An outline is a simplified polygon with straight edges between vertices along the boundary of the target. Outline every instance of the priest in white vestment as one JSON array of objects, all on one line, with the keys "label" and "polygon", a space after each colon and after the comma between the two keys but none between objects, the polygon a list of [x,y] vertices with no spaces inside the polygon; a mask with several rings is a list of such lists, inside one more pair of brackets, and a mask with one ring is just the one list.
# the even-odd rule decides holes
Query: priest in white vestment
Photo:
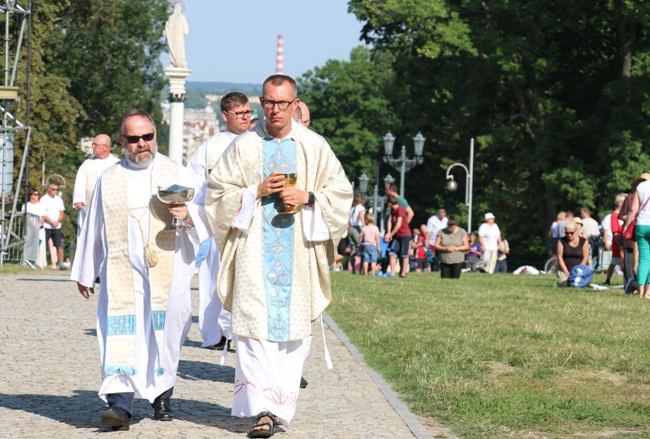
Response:
[{"label": "priest in white vestment", "polygon": [[303,364],[310,348],[312,323],[330,303],[332,298],[329,268],[334,259],[334,250],[343,233],[352,201],[352,188],[339,162],[325,139],[290,118],[298,102],[295,81],[286,75],[273,75],[264,82],[261,101],[267,121],[258,124],[253,131],[238,136],[223,154],[210,175],[205,206],[217,244],[222,253],[217,289],[226,309],[232,312],[232,333],[237,336],[235,384],[232,414],[236,416],[257,416],[257,423],[249,432],[249,437],[269,437],[278,423],[288,426],[295,413]]},{"label": "priest in white vestment", "polygon": [[[181,348],[191,324],[190,282],[194,272],[194,256],[200,242],[209,235],[201,219],[201,204],[193,203],[164,205],[156,196],[158,189],[178,185],[196,190],[196,180],[188,170],[157,151],[155,126],[150,114],[134,109],[122,119],[120,139],[125,151],[125,158],[107,170],[99,177],[79,240],[71,278],[77,282],[80,293],[86,298],[93,292],[95,277],[100,276],[97,331],[103,380],[98,395],[109,404],[102,416],[102,424],[117,430],[128,430],[134,398],[146,399],[154,406],[154,420],[169,421],[173,419],[170,402],[175,382]],[[170,227],[173,219],[180,221],[181,230]]]},{"label": "priest in white vestment", "polygon": [[[205,191],[208,177],[210,172],[221,155],[230,144],[234,138],[248,130],[252,113],[248,98],[244,94],[237,92],[232,92],[223,96],[220,103],[223,119],[226,124],[226,130],[213,136],[199,146],[186,166],[195,175],[201,188],[196,198],[202,203],[205,198]],[[230,332],[230,313],[224,309],[220,299],[216,292],[216,280],[219,268],[219,251],[212,237],[200,245],[208,248],[206,257],[199,267],[199,327],[203,341],[202,347],[212,349],[223,349]]]},{"label": "priest in white vestment", "polygon": [[106,169],[119,161],[117,157],[111,153],[111,140],[109,136],[105,134],[98,134],[93,140],[92,146],[94,156],[84,161],[78,170],[75,181],[73,193],[73,207],[78,213],[78,234],[80,233],[94,187],[98,178]]}]

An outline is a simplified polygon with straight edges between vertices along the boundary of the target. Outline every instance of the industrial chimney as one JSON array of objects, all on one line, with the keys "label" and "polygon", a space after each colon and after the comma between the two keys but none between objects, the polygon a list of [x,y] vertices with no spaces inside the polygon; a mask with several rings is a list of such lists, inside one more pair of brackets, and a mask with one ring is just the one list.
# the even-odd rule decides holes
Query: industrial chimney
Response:
[{"label": "industrial chimney", "polygon": [[282,36],[281,34],[277,36],[277,46],[276,69],[276,74],[283,74],[283,65],[284,57],[283,53],[284,51],[283,34]]}]

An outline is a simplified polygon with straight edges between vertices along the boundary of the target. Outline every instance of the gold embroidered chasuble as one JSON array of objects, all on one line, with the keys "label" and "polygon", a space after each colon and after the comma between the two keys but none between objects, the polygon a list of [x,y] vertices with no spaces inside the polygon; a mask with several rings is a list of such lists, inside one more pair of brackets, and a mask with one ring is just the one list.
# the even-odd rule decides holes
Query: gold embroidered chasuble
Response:
[{"label": "gold embroidered chasuble", "polygon": [[[254,131],[240,135],[223,154],[210,175],[205,205],[216,242],[221,251],[221,266],[217,281],[217,289],[226,309],[232,312],[232,333],[250,338],[275,341],[301,340],[311,335],[311,322],[319,316],[332,300],[329,267],[333,261],[335,247],[343,233],[352,201],[352,189],[340,163],[325,140],[314,132],[302,126],[297,126],[292,133],[292,138],[279,141],[271,138],[264,130],[263,124],[258,124]],[[272,307],[269,298],[268,275],[276,275],[268,270],[268,254],[274,250],[265,237],[270,224],[278,222],[276,218],[268,219],[268,202],[258,199],[248,233],[233,227],[232,222],[240,208],[243,194],[249,187],[261,183],[268,172],[268,149],[277,147],[284,142],[292,142],[297,178],[296,188],[314,193],[329,231],[329,238],[323,241],[309,241],[303,231],[304,211],[289,216],[293,230],[291,264],[287,271],[289,275],[290,295],[284,303],[289,323],[287,332],[279,338],[273,334]]]}]

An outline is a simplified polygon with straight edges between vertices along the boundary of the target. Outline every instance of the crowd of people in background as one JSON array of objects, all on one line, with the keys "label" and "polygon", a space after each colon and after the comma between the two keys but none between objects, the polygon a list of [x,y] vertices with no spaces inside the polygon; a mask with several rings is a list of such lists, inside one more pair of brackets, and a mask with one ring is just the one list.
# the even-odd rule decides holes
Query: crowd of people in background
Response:
[{"label": "crowd of people in background", "polygon": [[[351,211],[348,235],[339,244],[335,263],[331,268],[337,271],[348,269],[353,272],[386,277],[406,277],[409,272],[430,272],[439,271],[442,278],[459,278],[462,272],[507,273],[510,244],[497,224],[495,215],[489,211],[483,215],[484,221],[477,230],[465,231],[459,224],[457,218],[448,215],[443,207],[418,227],[410,224],[414,213],[407,200],[398,194],[395,185],[386,185],[387,207],[385,214],[386,231],[382,233],[375,224],[376,218],[365,210],[363,195],[357,194]],[[598,272],[606,273],[604,286],[610,286],[614,275],[622,275],[625,293],[650,298],[650,206],[650,173],[645,173],[631,182],[629,193],[616,194],[612,210],[597,221],[589,207],[580,207],[578,215],[571,211],[560,211],[548,231],[549,250],[557,259],[557,281],[559,286],[567,286],[573,270],[579,269],[589,273]],[[635,231],[626,237],[625,229],[633,226]]]},{"label": "crowd of people in background", "polygon": [[[439,272],[442,278],[460,278],[462,272],[508,273],[507,257],[510,252],[509,244],[496,223],[495,215],[489,212],[484,215],[485,221],[476,232],[469,233],[461,227],[455,216],[448,216],[445,209],[441,208],[424,223],[418,227],[411,224],[415,213],[406,199],[399,195],[395,184],[388,184],[385,189],[387,208],[376,217],[376,212],[367,212],[363,194],[356,194],[351,208],[347,230],[338,245],[334,263],[330,268],[335,271],[347,270],[353,273],[391,278],[398,277],[405,278],[409,272]],[[381,217],[385,230],[381,231],[376,224]]]},{"label": "crowd of people in background", "polygon": [[629,193],[618,193],[613,200],[613,210],[605,215],[599,224],[592,216],[591,210],[587,207],[581,207],[579,216],[574,216],[573,211],[562,211],[558,213],[548,232],[550,250],[558,258],[557,281],[559,286],[566,286],[568,278],[576,267],[586,267],[593,272],[602,272],[606,275],[604,286],[611,286],[613,274],[623,275],[623,286],[626,294],[637,294],[641,297],[650,298],[648,272],[650,268],[650,209],[647,202],[650,198],[650,173],[644,173],[630,182]]}]

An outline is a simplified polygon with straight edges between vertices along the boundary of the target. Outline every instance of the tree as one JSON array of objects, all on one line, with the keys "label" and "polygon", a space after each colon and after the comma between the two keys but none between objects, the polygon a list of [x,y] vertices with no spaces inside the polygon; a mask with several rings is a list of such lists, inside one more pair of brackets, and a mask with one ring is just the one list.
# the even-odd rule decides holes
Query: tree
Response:
[{"label": "tree", "polygon": [[387,127],[395,126],[398,119],[392,110],[389,101],[390,91],[388,87],[391,83],[393,76],[390,55],[378,52],[374,58],[367,47],[360,46],[351,50],[350,61],[330,60],[323,66],[308,72],[298,79],[299,96],[310,107],[312,128],[326,138],[341,161],[348,176],[352,180],[363,173],[373,176],[376,172],[376,162],[379,158],[380,140]]},{"label": "tree", "polygon": [[165,84],[159,57],[164,47],[162,34],[169,10],[169,2],[165,0],[69,0],[69,6],[59,25],[65,36],[53,53],[53,69],[70,80],[70,92],[84,107],[86,114],[79,127],[83,135],[91,136],[99,132],[110,133],[115,141],[119,122],[122,115],[134,108],[141,108],[152,113],[160,121],[159,95]]},{"label": "tree", "polygon": [[[76,172],[84,157],[76,145],[80,138],[102,132],[109,133],[116,142],[121,116],[132,108],[142,108],[152,113],[157,120],[161,119],[159,97],[164,84],[159,55],[164,46],[162,32],[170,7],[166,0],[62,0],[55,2],[39,2],[33,10],[31,98],[30,122],[32,129],[28,167],[29,185],[41,187],[39,172],[42,162],[46,167],[46,174],[60,173],[67,181],[64,201],[70,207],[72,188]],[[21,98],[17,116],[25,121],[26,86],[25,52],[19,69],[18,82]],[[70,209],[63,224],[66,240],[75,235],[76,214]],[[22,148],[18,148],[14,166],[19,167],[22,156]],[[20,133],[15,140],[17,146],[25,143]]]},{"label": "tree", "polygon": [[640,1],[538,1],[518,3],[517,8],[508,0],[455,2],[440,0],[351,0],[349,9],[365,23],[361,37],[377,51],[390,50],[395,56],[393,65],[397,76],[405,85],[401,99],[392,102],[399,116],[418,114],[422,117],[401,117],[404,125],[421,124],[431,119],[437,122],[428,132],[428,137],[438,142],[433,158],[441,163],[440,169],[428,172],[434,181],[441,181],[439,176],[449,163],[466,157],[464,145],[460,157],[456,149],[474,135],[478,141],[475,174],[475,215],[489,209],[508,222],[511,241],[524,245],[529,258],[541,252],[545,230],[559,208],[610,206],[615,193],[628,188],[626,183],[650,166],[650,156],[640,147],[648,141],[648,95],[637,91],[647,89],[648,44],[646,23],[650,12],[650,6]]}]

